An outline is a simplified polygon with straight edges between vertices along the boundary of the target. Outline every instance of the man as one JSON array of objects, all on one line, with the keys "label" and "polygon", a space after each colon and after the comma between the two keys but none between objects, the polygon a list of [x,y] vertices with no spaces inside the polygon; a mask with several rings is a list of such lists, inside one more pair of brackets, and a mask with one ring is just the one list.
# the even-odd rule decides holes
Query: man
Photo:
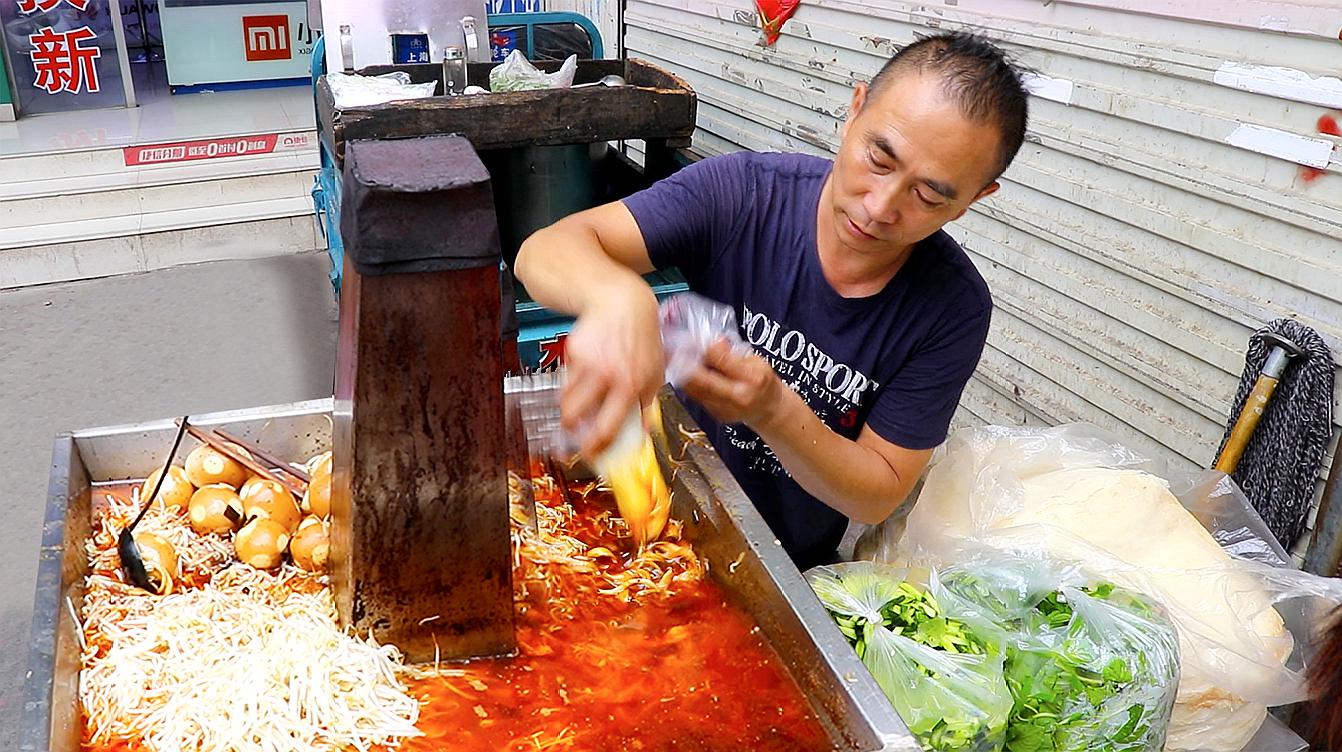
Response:
[{"label": "man", "polygon": [[849,520],[879,523],[903,502],[938,444],[944,441],[951,417],[982,352],[992,309],[986,285],[961,248],[941,228],[992,192],[1023,141],[1028,104],[1019,73],[995,46],[973,35],[953,33],[918,40],[895,55],[869,84],[856,86],[835,161],[793,154],[736,154],[700,161],[633,197],[567,218],[531,237],[520,250],[516,272],[537,302],[578,317],[565,349],[570,373],[560,409],[569,426],[591,421],[585,451],[602,449],[635,403],[649,404],[664,378],[655,296],[639,274],[677,265],[694,291],[732,306],[754,355],[717,343],[682,390],[720,455],[801,569],[831,559]]}]

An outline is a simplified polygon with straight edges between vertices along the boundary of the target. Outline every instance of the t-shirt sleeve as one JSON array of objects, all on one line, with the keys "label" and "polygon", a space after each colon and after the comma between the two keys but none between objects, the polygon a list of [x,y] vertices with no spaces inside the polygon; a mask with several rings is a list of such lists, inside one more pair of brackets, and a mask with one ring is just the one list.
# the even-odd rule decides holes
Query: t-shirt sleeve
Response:
[{"label": "t-shirt sleeve", "polygon": [[754,187],[749,175],[748,154],[740,153],[704,159],[690,165],[644,190],[627,197],[623,202],[638,224],[653,265],[659,270],[676,265],[692,283],[714,264],[739,230],[741,211]]},{"label": "t-shirt sleeve", "polygon": [[950,310],[940,326],[936,327],[878,395],[866,422],[877,435],[901,447],[917,450],[934,448],[944,441],[965,387],[977,366],[985,345],[991,317],[991,305],[989,301],[975,300],[967,310]]}]

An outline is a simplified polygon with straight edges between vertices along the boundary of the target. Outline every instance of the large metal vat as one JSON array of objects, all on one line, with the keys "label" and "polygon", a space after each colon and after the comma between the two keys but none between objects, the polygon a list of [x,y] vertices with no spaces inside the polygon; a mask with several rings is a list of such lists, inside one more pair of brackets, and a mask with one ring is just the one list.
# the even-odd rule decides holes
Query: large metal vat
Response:
[{"label": "large metal vat", "polygon": [[[713,451],[688,441],[680,427],[695,428],[680,404],[667,398],[662,411],[671,441],[667,451],[680,462],[673,483],[674,515],[685,522],[685,535],[712,564],[709,572],[735,602],[752,615],[830,734],[834,750],[916,750],[920,749],[755,510]],[[80,660],[76,617],[81,603],[86,563],[83,545],[90,532],[90,505],[98,482],[145,477],[161,460],[177,429],[169,419],[142,424],[80,431],[57,437],[53,457],[50,490],[43,533],[20,745],[25,752],[76,752],[80,745],[81,720],[78,699]],[[330,447],[331,400],[194,416],[193,424],[210,427],[220,426],[283,457],[302,458]]]}]

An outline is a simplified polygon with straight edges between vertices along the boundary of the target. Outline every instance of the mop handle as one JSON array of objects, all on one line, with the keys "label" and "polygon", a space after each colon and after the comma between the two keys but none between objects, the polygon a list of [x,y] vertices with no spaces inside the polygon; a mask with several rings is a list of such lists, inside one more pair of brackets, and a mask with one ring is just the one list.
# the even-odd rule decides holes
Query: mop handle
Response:
[{"label": "mop handle", "polygon": [[1213,468],[1229,475],[1233,474],[1267,407],[1291,358],[1302,354],[1300,348],[1287,340],[1279,337],[1271,337],[1266,340],[1273,345],[1266,362],[1233,427],[1230,435]]},{"label": "mop handle", "polygon": [[1279,383],[1279,379],[1263,374],[1258,378],[1239,415],[1228,439],[1216,461],[1214,468],[1228,475],[1234,472]]}]

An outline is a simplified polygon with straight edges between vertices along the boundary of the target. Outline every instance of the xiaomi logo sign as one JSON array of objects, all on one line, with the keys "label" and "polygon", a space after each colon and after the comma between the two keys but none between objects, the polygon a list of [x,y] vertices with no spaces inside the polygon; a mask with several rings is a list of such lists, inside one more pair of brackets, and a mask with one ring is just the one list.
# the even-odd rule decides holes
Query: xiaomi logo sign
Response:
[{"label": "xiaomi logo sign", "polygon": [[289,19],[287,15],[262,15],[260,16],[244,16],[242,21],[245,51],[245,58],[248,62],[261,61],[288,60],[292,58],[292,54],[289,27]]}]

